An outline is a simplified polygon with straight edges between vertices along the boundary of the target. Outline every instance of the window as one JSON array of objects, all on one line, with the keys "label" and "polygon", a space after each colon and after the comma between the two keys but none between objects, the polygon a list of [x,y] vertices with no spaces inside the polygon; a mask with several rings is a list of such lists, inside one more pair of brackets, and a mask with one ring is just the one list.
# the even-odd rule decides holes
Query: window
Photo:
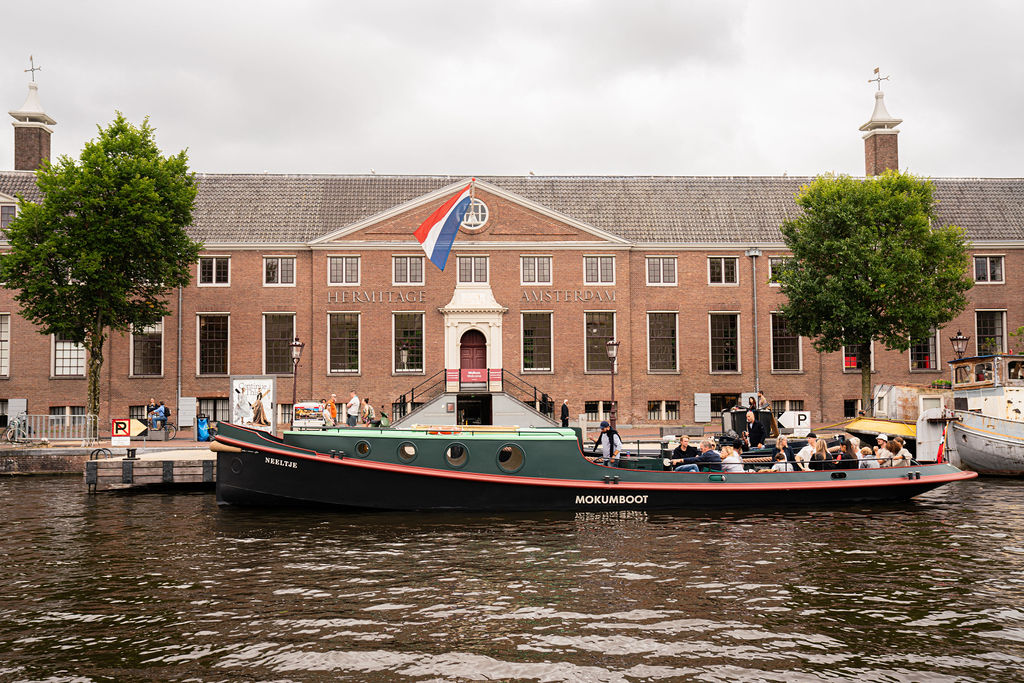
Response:
[{"label": "window", "polygon": [[205,415],[211,423],[222,421],[229,422],[231,418],[230,411],[230,405],[228,399],[224,398],[198,398],[198,415]]},{"label": "window", "polygon": [[673,312],[648,312],[648,372],[674,372],[678,370],[676,333],[677,329],[677,314]]},{"label": "window", "polygon": [[201,257],[199,260],[199,285],[216,286],[225,286],[230,284],[230,257]]},{"label": "window", "polygon": [[264,314],[264,374],[292,374],[294,369],[291,357],[291,344],[294,338],[294,314],[286,313],[276,313],[272,314]]},{"label": "window", "polygon": [[804,411],[804,400],[773,400],[771,403],[772,408],[771,409],[774,414],[779,415],[790,410],[795,411]]},{"label": "window", "polygon": [[734,285],[738,284],[738,257],[709,257],[708,262],[709,284],[716,285]]},{"label": "window", "polygon": [[458,266],[458,281],[461,283],[488,283],[488,257],[484,256],[461,256],[457,258]]},{"label": "window", "polygon": [[282,404],[277,404],[278,412],[277,424],[289,424],[292,422],[293,408],[293,404]]},{"label": "window", "polygon": [[861,399],[844,399],[844,418],[850,418],[857,417],[861,409]]},{"label": "window", "polygon": [[769,257],[769,274],[768,278],[770,286],[780,286],[779,282],[777,278],[779,272],[784,268],[790,259],[787,257]]},{"label": "window", "polygon": [[524,372],[552,371],[552,314],[548,312],[523,312],[522,317],[522,363]]},{"label": "window", "polygon": [[[584,401],[584,410],[587,421],[597,421],[609,418],[613,404],[611,401]],[[615,403],[617,407],[617,400]]]},{"label": "window", "polygon": [[136,419],[144,423],[148,423],[148,415],[146,410],[147,406],[145,405],[131,405],[129,408],[128,415],[129,419]]},{"label": "window", "polygon": [[360,317],[358,313],[329,313],[328,317],[329,339],[328,360],[330,373],[358,373],[360,368],[359,341],[359,331]]},{"label": "window", "polygon": [[10,365],[10,314],[0,314],[0,376],[5,376],[9,375]]},{"label": "window", "polygon": [[800,337],[789,330],[786,320],[779,314],[772,312],[771,316],[772,372],[796,372],[801,370],[801,356]]},{"label": "window", "polygon": [[740,400],[740,395],[735,393],[725,394],[720,394],[712,393],[710,399],[710,407],[712,415],[718,416],[722,411],[729,410],[738,405]]},{"label": "window", "polygon": [[731,313],[714,313],[709,315],[710,337],[710,372],[739,372],[739,314]]},{"label": "window", "polygon": [[74,342],[59,334],[52,335],[53,343],[53,356],[52,375],[56,377],[72,377],[85,375],[85,350],[83,345]]},{"label": "window", "polygon": [[676,259],[673,257],[649,257],[646,259],[647,269],[647,284],[653,286],[670,286],[676,284]]},{"label": "window", "polygon": [[975,274],[975,283],[999,284],[1004,282],[1003,260],[1004,256],[974,256]]},{"label": "window", "polygon": [[521,284],[528,285],[548,285],[552,284],[551,256],[521,256]]},{"label": "window", "polygon": [[611,372],[611,362],[607,355],[606,342],[613,339],[615,335],[615,312],[586,312],[585,317],[585,372]]},{"label": "window", "polygon": [[162,374],[162,321],[153,325],[145,327],[141,332],[132,334],[132,376],[158,376]]},{"label": "window", "polygon": [[[859,372],[863,366],[865,360],[864,355],[864,345],[848,345],[843,347],[842,351],[843,357],[843,368],[844,372]],[[873,342],[867,346],[869,347],[868,354],[870,357],[870,366],[872,371],[874,371]]]},{"label": "window", "polygon": [[356,256],[332,256],[328,258],[328,285],[358,285],[360,282],[360,257]]},{"label": "window", "polygon": [[394,372],[399,373],[409,372],[422,373],[424,368],[423,331],[423,313],[395,313],[393,317],[394,335]]},{"label": "window", "polygon": [[424,276],[423,257],[413,256],[393,256],[393,284],[398,285],[423,285],[425,281]]},{"label": "window", "polygon": [[264,257],[264,285],[278,285],[291,286],[295,284],[295,257]]},{"label": "window", "polygon": [[481,200],[474,197],[467,209],[460,227],[468,232],[475,232],[483,228],[488,219],[489,213],[487,205]]},{"label": "window", "polygon": [[917,370],[937,370],[939,360],[937,354],[937,334],[934,330],[927,338],[918,340],[912,340],[910,351],[910,368],[912,371]]},{"label": "window", "polygon": [[228,374],[229,326],[229,316],[222,314],[216,315],[198,315],[198,370],[200,375],[221,374]]},{"label": "window", "polygon": [[976,311],[976,323],[977,355],[986,355],[1002,353],[1005,348],[1005,311]]},{"label": "window", "polygon": [[51,425],[69,426],[84,425],[86,422],[85,406],[51,406],[49,409],[49,421]]},{"label": "window", "polygon": [[615,284],[615,256],[586,256],[584,259],[584,284]]},{"label": "window", "polygon": [[0,229],[7,229],[7,228],[16,216],[16,205],[12,204],[4,204],[0,206]]},{"label": "window", "polygon": [[679,420],[679,401],[665,400],[667,401],[655,400],[653,401],[648,401],[648,419],[654,421],[666,420],[667,421]]}]

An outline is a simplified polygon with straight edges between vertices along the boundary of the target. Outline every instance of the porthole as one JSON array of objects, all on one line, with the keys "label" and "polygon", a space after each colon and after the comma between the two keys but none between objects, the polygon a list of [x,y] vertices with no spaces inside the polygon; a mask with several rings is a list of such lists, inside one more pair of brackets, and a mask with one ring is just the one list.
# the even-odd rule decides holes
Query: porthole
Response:
[{"label": "porthole", "polygon": [[463,232],[474,233],[481,231],[484,227],[489,217],[489,210],[486,204],[480,199],[473,198],[464,215],[460,228]]},{"label": "porthole", "polygon": [[466,464],[468,457],[468,450],[464,445],[457,443],[450,444],[445,452],[445,456],[448,463],[451,467],[460,468]]},{"label": "porthole", "polygon": [[525,457],[523,449],[519,446],[515,444],[506,444],[499,448],[497,454],[497,462],[500,469],[510,473],[515,472],[522,468],[525,461]]},{"label": "porthole", "polygon": [[417,452],[416,447],[412,442],[403,442],[398,447],[397,453],[399,460],[405,463],[411,463],[416,457]]},{"label": "porthole", "polygon": [[358,441],[355,447],[356,453],[358,457],[365,457],[369,455],[371,450],[371,447],[369,443],[365,441]]}]

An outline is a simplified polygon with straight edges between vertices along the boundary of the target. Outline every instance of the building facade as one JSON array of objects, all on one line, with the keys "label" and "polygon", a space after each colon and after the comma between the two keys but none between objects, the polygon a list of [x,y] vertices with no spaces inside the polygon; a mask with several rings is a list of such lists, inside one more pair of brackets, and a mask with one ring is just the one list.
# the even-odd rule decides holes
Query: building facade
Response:
[{"label": "building facade", "polygon": [[[411,233],[428,215],[471,180],[450,176],[199,174],[199,195],[190,234],[205,244],[190,286],[171,296],[172,314],[142,334],[115,335],[109,340],[103,370],[100,425],[112,417],[139,416],[151,396],[175,406],[184,426],[196,412],[227,419],[232,375],[278,376],[278,421],[288,422],[293,384],[300,401],[356,393],[400,410],[437,383],[457,396],[457,420],[489,422],[488,395],[503,389],[546,410],[567,399],[573,416],[605,417],[611,406],[611,368],[605,342],[619,341],[614,390],[619,423],[699,424],[760,388],[778,409],[809,409],[815,422],[839,421],[859,409],[860,363],[871,362],[876,383],[921,383],[948,379],[949,337],[959,329],[972,336],[971,351],[1002,350],[1021,343],[1009,333],[1024,322],[1024,179],[935,179],[941,219],[965,227],[972,242],[976,281],[967,311],[904,354],[875,347],[869,360],[850,352],[818,354],[808,340],[792,335],[776,313],[783,300],[771,272],[786,256],[779,225],[798,214],[793,197],[811,177],[570,177],[500,176],[476,178],[471,206],[443,272],[428,261]],[[71,416],[85,411],[84,350],[59,338],[45,337],[18,315],[12,292],[0,290],[0,411]],[[868,175],[896,163],[896,124],[879,96],[864,137]],[[16,212],[16,195],[39,201],[32,171],[0,171],[0,208],[5,226]],[[34,100],[17,112],[15,127],[36,120],[35,132],[54,124]],[[305,346],[294,377],[290,343],[297,337]]]}]

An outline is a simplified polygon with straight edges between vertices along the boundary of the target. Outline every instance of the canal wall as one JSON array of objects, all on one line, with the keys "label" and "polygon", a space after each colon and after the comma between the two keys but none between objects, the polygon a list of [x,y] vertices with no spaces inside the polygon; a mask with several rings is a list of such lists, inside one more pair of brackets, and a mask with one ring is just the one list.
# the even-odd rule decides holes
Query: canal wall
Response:
[{"label": "canal wall", "polygon": [[93,448],[13,448],[0,451],[0,475],[72,474],[81,475],[86,461],[88,461]]}]

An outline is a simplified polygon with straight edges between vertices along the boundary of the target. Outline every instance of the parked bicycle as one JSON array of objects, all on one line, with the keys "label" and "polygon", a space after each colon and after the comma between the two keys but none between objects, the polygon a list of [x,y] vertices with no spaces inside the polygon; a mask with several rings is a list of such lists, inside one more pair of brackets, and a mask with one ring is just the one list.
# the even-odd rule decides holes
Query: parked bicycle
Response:
[{"label": "parked bicycle", "polygon": [[2,436],[3,440],[12,443],[31,441],[31,433],[26,416],[25,412],[10,421]]},{"label": "parked bicycle", "polygon": [[174,439],[178,430],[177,426],[171,420],[167,420],[164,424],[162,429],[166,432],[166,439],[169,440]]}]

